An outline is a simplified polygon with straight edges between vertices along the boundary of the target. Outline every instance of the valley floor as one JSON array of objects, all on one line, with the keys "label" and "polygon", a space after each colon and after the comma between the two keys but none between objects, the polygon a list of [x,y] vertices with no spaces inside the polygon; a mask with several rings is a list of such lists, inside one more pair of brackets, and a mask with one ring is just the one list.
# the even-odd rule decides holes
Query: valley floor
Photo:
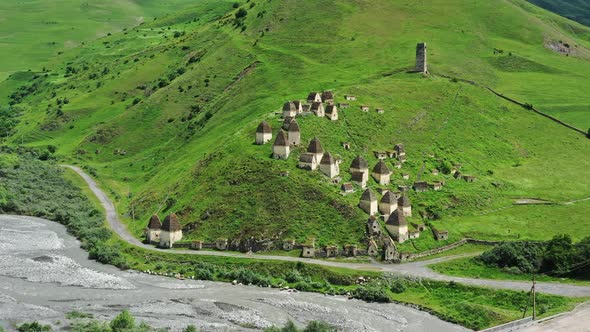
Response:
[{"label": "valley floor", "polygon": [[103,320],[111,319],[126,308],[139,320],[144,321],[155,327],[170,327],[172,331],[179,331],[191,323],[206,331],[251,331],[282,324],[289,319],[301,325],[311,320],[321,320],[336,326],[339,331],[393,331],[413,332],[426,331],[457,332],[468,330],[444,321],[423,311],[392,303],[380,304],[348,299],[341,296],[325,296],[317,293],[289,292],[273,288],[264,288],[252,286],[234,286],[228,283],[176,279],[120,270],[110,265],[104,265],[87,259],[87,253],[79,247],[79,242],[67,233],[64,227],[52,221],[31,217],[0,216],[0,327],[30,321],[38,321],[64,329],[70,322],[63,317],[69,312],[75,311],[92,314],[96,319]]},{"label": "valley floor", "polygon": [[[175,250],[168,250],[158,249],[142,243],[130,234],[119,219],[113,204],[106,194],[101,190],[93,179],[78,167],[65,165],[76,172],[82,177],[99,200],[106,212],[107,219],[111,228],[124,240],[129,243],[147,249],[176,254],[208,255],[265,260],[294,261],[333,267],[337,267],[365,271],[387,272],[442,281],[453,281],[473,285],[504,289],[528,291],[531,285],[527,282],[495,280],[456,277],[440,274],[429,269],[428,265],[457,257],[449,257],[404,264],[381,264],[376,262],[370,263],[350,263],[285,256],[274,256],[259,254],[247,254],[213,251]],[[537,283],[538,292],[571,297],[590,297],[590,287],[552,283]]]}]

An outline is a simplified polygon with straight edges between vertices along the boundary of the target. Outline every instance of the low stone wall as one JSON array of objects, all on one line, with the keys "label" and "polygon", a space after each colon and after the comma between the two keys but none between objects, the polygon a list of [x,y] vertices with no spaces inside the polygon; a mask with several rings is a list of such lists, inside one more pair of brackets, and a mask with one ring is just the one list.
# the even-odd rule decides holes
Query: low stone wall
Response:
[{"label": "low stone wall", "polygon": [[508,323],[483,330],[479,331],[482,332],[505,332],[516,331],[521,329],[527,326],[533,325],[535,323],[532,318],[533,317],[527,317],[522,319],[513,321]]},{"label": "low stone wall", "polygon": [[[574,126],[564,122],[548,114],[538,110],[531,106],[530,110],[551,120],[561,125],[573,130],[586,136],[588,136],[588,133]],[[518,105],[525,108],[525,104],[503,95],[488,87],[487,88],[487,89],[499,97]]]},{"label": "low stone wall", "polygon": [[448,245],[430,250],[423,252],[414,254],[412,253],[400,253],[400,261],[408,261],[440,253],[457,248],[467,243],[475,244],[490,245],[490,246],[499,244],[504,241],[497,241],[481,240],[469,238],[463,239]]},{"label": "low stone wall", "polygon": [[412,253],[401,253],[400,256],[401,261],[405,261],[412,260],[432,255],[444,252],[449,250],[454,249],[465,244],[469,240],[465,239],[456,242],[448,245],[430,250],[423,252],[414,254]]},{"label": "low stone wall", "polygon": [[503,243],[505,241],[500,241],[482,240],[474,239],[470,238],[466,238],[467,242],[473,244],[491,245],[495,245]]},{"label": "low stone wall", "polygon": [[[467,243],[487,245],[496,245],[501,243],[504,241],[497,241],[481,240],[469,238],[466,238],[444,246],[419,253],[399,253],[399,257],[391,262],[399,263],[433,255],[457,248]],[[357,249],[355,256],[348,255],[348,252],[343,248],[338,248],[336,256],[329,256],[332,257],[345,257],[368,256],[368,249]],[[326,248],[316,248],[314,251],[314,257],[319,258],[329,258],[325,249]],[[183,248],[199,250],[192,248],[192,242],[178,242],[173,245],[176,248]],[[210,243],[202,242],[202,249],[217,249],[215,242]],[[293,244],[293,250],[302,250],[305,246],[301,244]],[[239,248],[228,244],[228,250],[235,251]],[[151,244],[157,246],[158,242],[151,241]]]}]

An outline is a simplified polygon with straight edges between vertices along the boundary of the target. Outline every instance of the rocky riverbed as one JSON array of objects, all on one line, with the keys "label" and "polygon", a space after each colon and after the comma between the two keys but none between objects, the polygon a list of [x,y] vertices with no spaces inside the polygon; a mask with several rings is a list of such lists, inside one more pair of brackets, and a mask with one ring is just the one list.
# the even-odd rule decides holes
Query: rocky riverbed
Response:
[{"label": "rocky riverbed", "polygon": [[90,313],[99,319],[110,319],[123,310],[128,309],[138,320],[146,322],[156,327],[170,327],[172,331],[177,331],[192,323],[205,331],[251,331],[282,324],[289,319],[301,325],[311,320],[321,320],[331,323],[343,331],[466,331],[466,329],[443,321],[429,314],[397,304],[372,304],[361,301],[312,293],[294,293],[281,290],[213,282],[174,279],[130,271],[123,271],[87,259],[87,253],[80,249],[78,241],[67,234],[63,226],[46,220],[28,217],[0,216],[0,324],[9,330],[17,323],[36,320],[51,324],[59,331],[67,326],[66,313],[73,311]]}]

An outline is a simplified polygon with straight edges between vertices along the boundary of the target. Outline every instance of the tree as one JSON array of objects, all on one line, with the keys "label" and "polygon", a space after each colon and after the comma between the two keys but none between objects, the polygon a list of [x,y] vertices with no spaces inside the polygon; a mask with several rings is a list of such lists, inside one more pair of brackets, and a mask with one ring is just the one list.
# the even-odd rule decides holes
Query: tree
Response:
[{"label": "tree", "polygon": [[550,274],[565,274],[569,272],[575,260],[575,253],[573,249],[572,239],[569,235],[564,234],[558,235],[548,242],[547,248],[543,260],[543,270]]},{"label": "tree", "polygon": [[240,8],[235,14],[235,18],[238,19],[244,18],[247,14],[247,10],[243,8]]}]

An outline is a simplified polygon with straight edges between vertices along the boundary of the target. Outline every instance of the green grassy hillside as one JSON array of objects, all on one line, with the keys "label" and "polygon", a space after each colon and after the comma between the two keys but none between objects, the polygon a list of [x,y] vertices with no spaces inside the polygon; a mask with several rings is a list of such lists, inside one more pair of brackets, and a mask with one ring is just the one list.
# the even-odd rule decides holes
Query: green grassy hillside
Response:
[{"label": "green grassy hillside", "polygon": [[[311,116],[299,118],[304,143],[318,136],[326,149],[342,158],[342,181],[350,180],[347,170],[355,154],[363,155],[373,167],[377,161],[371,151],[387,149],[400,142],[405,144],[409,161],[393,174],[395,184],[409,184],[418,179],[447,181],[442,192],[411,193],[415,211],[412,222],[431,221],[437,228],[451,230],[450,241],[436,243],[429,234],[403,246],[403,251],[423,250],[468,236],[490,239],[547,238],[565,231],[577,239],[589,233],[584,204],[507,208],[516,197],[537,197],[561,203],[590,196],[590,141],[582,135],[499,98],[482,87],[486,85],[581,128],[590,128],[587,94],[590,84],[590,29],[519,0],[490,2],[436,1],[426,4],[379,0],[369,2],[334,0],[308,1],[249,1],[237,9],[230,2],[208,1],[72,49],[44,63],[49,72],[14,75],[3,83],[4,89],[24,85],[8,102],[24,114],[8,143],[57,147],[57,154],[66,161],[86,164],[111,193],[133,232],[139,236],[150,214],[177,212],[185,228],[185,239],[213,240],[220,237],[310,240],[315,237],[320,245],[363,243],[366,215],[356,207],[361,191],[345,196],[324,175],[296,169],[299,147],[286,162],[270,159],[270,145],[253,146],[255,128],[261,120],[268,120],[276,133],[282,121],[277,113],[285,100],[304,99],[309,91],[334,89],[339,103],[347,93],[358,97],[336,122]],[[413,66],[416,42],[428,42],[431,76],[405,73]],[[464,173],[478,176],[474,183],[429,174],[429,169],[445,167],[461,162]],[[572,47],[569,56],[550,50],[547,46],[560,41]],[[364,114],[357,107],[370,104],[372,111]],[[341,148],[342,141],[351,141],[351,151]],[[248,12],[244,18],[235,19],[239,10]],[[375,107],[384,107],[385,114],[376,114]],[[402,180],[401,173],[410,173],[410,180]]]},{"label": "green grassy hillside", "polygon": [[527,0],[530,2],[548,10],[578,22],[587,26],[590,26],[590,5],[587,1],[581,0]]},{"label": "green grassy hillside", "polygon": [[184,8],[193,2],[186,0],[172,0],[164,1],[144,0],[140,1],[128,0],[110,0],[95,2],[76,0],[60,0],[52,1],[35,0],[31,1],[0,1],[0,58],[4,61],[0,62],[0,80],[4,80],[8,75],[16,71],[41,70],[43,64],[48,59],[65,50],[73,48],[87,41],[110,34],[152,19],[164,13]]}]

